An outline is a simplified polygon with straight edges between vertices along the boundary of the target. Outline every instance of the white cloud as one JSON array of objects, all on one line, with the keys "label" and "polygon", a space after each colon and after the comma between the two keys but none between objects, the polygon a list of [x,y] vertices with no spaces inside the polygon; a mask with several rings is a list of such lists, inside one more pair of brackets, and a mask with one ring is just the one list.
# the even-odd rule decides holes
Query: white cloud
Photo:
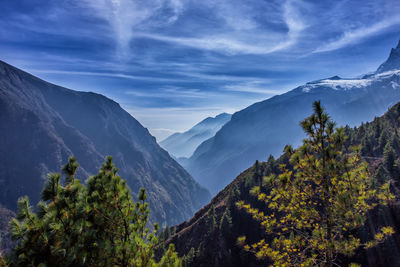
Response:
[{"label": "white cloud", "polygon": [[169,3],[169,4],[173,10],[174,11],[172,16],[168,19],[168,23],[172,23],[176,21],[179,17],[179,15],[183,12],[184,8],[184,6],[181,0],[170,0]]},{"label": "white cloud", "polygon": [[252,30],[257,28],[258,24],[253,17],[252,11],[249,4],[241,1],[223,0],[219,0],[217,1],[206,1],[210,8],[215,10],[218,16],[224,20],[228,27],[232,29],[237,31],[241,31],[246,30],[244,31]]},{"label": "white cloud", "polygon": [[[273,33],[266,34],[262,32],[239,33],[235,32],[213,35],[205,37],[174,37],[151,33],[141,33],[136,35],[135,37],[147,38],[151,39],[194,48],[202,50],[206,50],[215,51],[227,54],[267,54],[288,48],[296,43],[301,33],[306,27],[295,5],[299,3],[293,0],[289,0],[284,3],[282,17],[288,29],[287,33],[283,38],[281,34]],[[282,40],[277,42],[276,40]]]},{"label": "white cloud", "polygon": [[107,21],[111,27],[115,35],[117,45],[118,56],[122,59],[129,57],[130,51],[130,42],[134,36],[135,31],[135,27],[140,28],[140,25],[144,23],[160,10],[163,6],[168,5],[174,10],[173,15],[167,19],[167,23],[171,23],[177,20],[178,16],[183,9],[183,3],[179,0],[156,0],[152,1],[140,0],[85,0],[87,4],[96,11],[98,15]]},{"label": "white cloud", "polygon": [[133,35],[133,27],[139,24],[146,19],[151,15],[151,10],[146,6],[138,5],[136,1],[124,0],[87,0],[90,6],[96,10],[99,16],[103,18],[108,21],[115,35],[116,40],[118,47],[118,51],[121,53],[120,56],[126,56],[129,51],[129,44],[131,39]]},{"label": "white cloud", "polygon": [[280,50],[291,46],[295,44],[300,36],[301,32],[307,27],[300,13],[297,5],[303,5],[303,1],[287,0],[284,5],[283,12],[283,17],[286,24],[288,28],[287,40],[274,48],[277,50]]},{"label": "white cloud", "polygon": [[199,72],[191,71],[177,71],[173,73],[180,75],[198,79],[205,80],[215,81],[226,82],[233,82],[231,81],[238,82],[253,81],[257,80],[258,81],[262,80],[265,84],[271,81],[270,79],[266,78],[262,78],[254,76],[237,76],[233,75],[217,74],[207,74]]},{"label": "white cloud", "polygon": [[57,70],[35,69],[29,69],[30,72],[40,74],[58,74],[73,75],[94,76],[106,77],[119,78],[134,80],[143,80],[147,81],[147,80],[163,82],[180,81],[182,81],[182,79],[178,79],[168,78],[157,77],[139,76],[121,73],[107,72],[101,72],[79,71],[73,71]]},{"label": "white cloud", "polygon": [[165,86],[167,87],[161,88],[155,92],[145,92],[142,90],[139,91],[131,90],[126,91],[125,93],[129,95],[133,95],[139,97],[153,97],[170,99],[193,98],[197,98],[206,99],[213,95],[217,96],[221,95],[213,92],[211,92],[203,91],[199,89],[182,88],[170,86]]},{"label": "white cloud", "polygon": [[163,7],[168,6],[173,10],[173,15],[169,17],[165,23],[170,23],[175,22],[185,8],[182,0],[158,0],[154,1],[132,0],[86,0],[90,7],[94,8],[100,16],[108,21],[115,35],[120,58],[124,58],[129,57],[130,52],[130,41],[134,38],[147,38],[202,50],[215,51],[228,54],[269,54],[290,47],[296,43],[301,33],[305,28],[299,9],[304,3],[300,1],[288,0],[283,4],[282,13],[282,22],[285,23],[288,29],[287,33],[278,32],[258,29],[256,21],[250,16],[240,14],[237,8],[233,7],[232,3],[227,2],[215,4],[218,13],[222,16],[229,26],[228,28],[221,27],[218,34],[211,33],[207,36],[183,37],[177,37],[151,32],[147,26],[151,24],[150,20],[154,18]]},{"label": "white cloud", "polygon": [[400,24],[400,16],[392,17],[392,18],[381,21],[369,26],[366,26],[358,28],[357,29],[344,32],[340,38],[321,46],[313,51],[313,53],[327,52],[335,50],[354,44],[361,42],[364,39],[374,35],[380,33],[384,30],[393,26]]},{"label": "white cloud", "polygon": [[232,92],[255,93],[253,94],[270,95],[268,96],[280,94],[285,92],[288,90],[276,90],[266,89],[267,85],[266,84],[259,81],[251,81],[251,82],[235,84],[227,85],[223,87],[224,90]]},{"label": "white cloud", "polygon": [[[246,42],[235,39],[228,35],[217,35],[206,37],[173,37],[156,34],[148,33],[143,33],[136,36],[137,37],[147,38],[160,41],[171,43],[182,46],[190,47],[202,50],[216,51],[228,54],[267,54],[276,50],[274,47],[268,47],[265,45],[257,45],[249,44]],[[266,42],[262,42],[265,44]]]}]

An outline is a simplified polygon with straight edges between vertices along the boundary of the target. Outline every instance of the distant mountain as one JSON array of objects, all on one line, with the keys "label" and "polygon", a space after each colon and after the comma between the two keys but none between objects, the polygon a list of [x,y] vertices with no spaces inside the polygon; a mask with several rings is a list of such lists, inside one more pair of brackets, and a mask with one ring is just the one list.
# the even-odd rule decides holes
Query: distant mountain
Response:
[{"label": "distant mountain", "polygon": [[396,48],[392,48],[391,52],[388,59],[378,68],[377,73],[380,73],[392,70],[398,70],[400,67],[400,39],[399,42]]},{"label": "distant mountain", "polygon": [[311,113],[312,102],[319,99],[329,111],[334,120],[341,124],[357,125],[363,121],[371,120],[376,116],[382,115],[388,108],[400,100],[400,63],[399,56],[400,46],[393,49],[387,61],[379,67],[377,72],[359,79],[344,79],[337,76],[308,83],[288,92],[254,104],[232,115],[231,120],[218,131],[215,136],[202,143],[188,160],[182,163],[192,176],[214,194],[228,184],[232,179],[256,160],[265,160],[269,154],[278,155],[287,143],[297,145],[304,138],[298,122]]},{"label": "distant mountain", "polygon": [[190,157],[198,146],[204,141],[214,136],[217,131],[221,129],[221,127],[229,121],[231,117],[231,114],[223,113],[213,117],[209,117],[205,119],[187,131],[182,133],[175,133],[170,136],[164,140],[159,143],[165,149],[171,154],[177,158],[186,157],[186,158]]},{"label": "distant mountain", "polygon": [[[269,213],[265,203],[250,194],[252,188],[259,185],[262,178],[271,174],[279,174],[281,171],[280,164],[288,164],[289,158],[288,154],[283,154],[277,160],[270,156],[267,161],[257,163],[243,172],[213,198],[210,203],[196,213],[192,219],[165,231],[163,235],[166,240],[166,245],[173,243],[180,256],[186,255],[185,266],[228,266],[243,267],[268,266],[272,263],[267,259],[258,259],[253,253],[245,251],[237,242],[238,237],[245,236],[247,244],[252,244],[265,238],[267,243],[272,241],[258,221],[242,209],[238,209],[234,204],[240,199],[263,212]],[[400,258],[400,201],[400,167],[399,163],[400,151],[400,102],[394,106],[383,116],[375,119],[356,128],[345,127],[345,133],[348,138],[346,144],[346,150],[355,145],[362,145],[361,154],[363,158],[368,160],[373,181],[379,185],[391,180],[391,190],[395,195],[397,200],[387,207],[379,207],[369,213],[367,221],[364,227],[355,233],[364,243],[372,237],[381,226],[390,225],[395,229],[396,234],[375,248],[369,249],[359,249],[351,259],[341,257],[341,266],[349,266],[349,262],[355,262],[363,266],[399,266]],[[388,143],[393,148],[395,161],[391,170],[387,169],[388,164],[385,159],[383,150]],[[329,107],[326,112],[330,113]]]},{"label": "distant mountain", "polygon": [[99,94],[88,92],[78,92],[48,83],[5,63],[0,60],[0,203],[11,210],[15,210],[18,197],[28,195],[33,203],[37,203],[47,172],[60,172],[60,167],[67,162],[69,156],[74,155],[81,165],[79,175],[85,178],[98,171],[106,155],[112,155],[121,176],[126,179],[133,195],[137,193],[140,187],[146,187],[151,208],[151,220],[171,224],[181,222],[189,217],[209,199],[209,193],[203,188],[174,160],[156,142],[155,138],[134,118],[115,102]]}]

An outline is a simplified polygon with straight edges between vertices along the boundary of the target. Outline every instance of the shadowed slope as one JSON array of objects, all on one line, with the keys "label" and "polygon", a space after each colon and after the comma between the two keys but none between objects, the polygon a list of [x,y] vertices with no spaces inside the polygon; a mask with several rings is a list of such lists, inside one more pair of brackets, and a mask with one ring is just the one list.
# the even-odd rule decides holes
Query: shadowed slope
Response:
[{"label": "shadowed slope", "polygon": [[140,187],[147,187],[152,219],[170,224],[180,222],[189,217],[209,199],[209,193],[197,184],[190,175],[157,144],[155,140],[141,124],[115,102],[101,95],[88,92],[78,92],[48,83],[0,61],[0,127],[1,137],[0,144],[0,203],[14,210],[18,196],[28,195],[34,202],[38,201],[45,175],[49,172],[59,171],[61,165],[67,161],[68,156],[75,155],[81,166],[81,176],[85,177],[97,171],[106,155],[112,155],[121,176],[127,180],[133,194],[137,193]]}]

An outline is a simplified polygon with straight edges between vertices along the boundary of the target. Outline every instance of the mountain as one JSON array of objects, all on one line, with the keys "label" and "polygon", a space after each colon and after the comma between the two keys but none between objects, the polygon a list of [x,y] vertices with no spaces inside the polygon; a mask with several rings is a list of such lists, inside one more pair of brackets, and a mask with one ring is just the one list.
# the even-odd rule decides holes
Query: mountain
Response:
[{"label": "mountain", "polygon": [[[252,244],[265,237],[267,242],[271,240],[257,221],[249,214],[242,209],[238,209],[235,205],[237,201],[242,200],[266,214],[269,213],[265,203],[259,201],[249,191],[256,185],[260,185],[260,180],[271,174],[279,174],[281,170],[280,164],[289,164],[289,154],[282,154],[277,160],[271,155],[266,162],[257,162],[243,172],[213,198],[210,203],[196,213],[192,219],[165,231],[162,235],[165,239],[165,245],[173,243],[180,256],[185,256],[185,266],[266,266],[272,263],[265,259],[259,259],[253,254],[245,251],[237,242],[238,237],[245,236],[248,244]],[[345,151],[355,145],[362,145],[361,155],[369,164],[372,180],[378,186],[391,180],[391,190],[397,199],[386,207],[378,207],[370,212],[364,227],[354,234],[364,243],[372,237],[380,227],[387,225],[392,226],[396,233],[383,243],[374,248],[366,250],[360,248],[352,258],[341,258],[341,266],[347,266],[351,262],[362,264],[359,266],[397,266],[400,261],[400,137],[400,103],[398,103],[381,117],[375,119],[356,128],[345,127],[345,133],[348,137],[345,146]],[[389,161],[384,152],[387,145],[394,150],[392,165]]]},{"label": "mountain", "polygon": [[0,61],[0,203],[11,210],[15,210],[18,197],[28,195],[33,203],[37,203],[47,173],[60,171],[61,166],[67,162],[69,156],[74,155],[81,165],[79,176],[84,177],[97,173],[106,155],[113,156],[115,165],[119,168],[119,174],[126,180],[134,196],[142,186],[147,189],[151,210],[151,220],[171,224],[181,222],[189,217],[209,199],[209,193],[203,188],[164,150],[157,144],[155,138],[134,118],[115,102],[99,94],[88,92],[79,92],[51,84]]},{"label": "mountain", "polygon": [[160,142],[160,145],[170,153],[177,158],[185,157],[186,158],[190,157],[198,146],[204,141],[214,136],[216,132],[220,130],[222,126],[228,122],[231,118],[231,114],[223,113],[213,117],[209,117],[200,122],[187,131],[182,133],[175,133],[170,136],[164,140]]},{"label": "mountain", "polygon": [[380,73],[392,70],[395,70],[400,68],[400,39],[399,42],[396,48],[392,48],[391,52],[388,59],[378,68],[377,73]]},{"label": "mountain", "polygon": [[311,103],[318,99],[330,112],[332,118],[340,124],[357,125],[363,121],[371,120],[376,116],[382,115],[388,108],[400,100],[400,62],[398,58],[399,47],[394,49],[386,62],[380,67],[376,73],[355,79],[345,79],[337,76],[308,83],[298,87],[284,94],[275,96],[264,101],[256,103],[232,115],[231,120],[227,123],[211,138],[202,143],[188,160],[182,163],[192,176],[214,194],[228,184],[232,179],[256,160],[265,160],[269,154],[278,155],[284,145],[289,144],[297,145],[302,140],[303,136],[299,123],[306,115],[311,113]]}]

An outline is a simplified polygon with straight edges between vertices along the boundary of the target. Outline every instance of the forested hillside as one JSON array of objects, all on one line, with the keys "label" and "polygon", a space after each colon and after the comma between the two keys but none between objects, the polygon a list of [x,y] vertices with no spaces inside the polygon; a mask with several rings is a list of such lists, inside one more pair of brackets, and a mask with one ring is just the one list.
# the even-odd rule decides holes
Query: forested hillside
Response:
[{"label": "forested hillside", "polygon": [[[281,172],[280,164],[288,163],[289,155],[285,153],[276,160],[271,155],[266,162],[256,162],[253,166],[242,173],[213,199],[206,207],[201,210],[189,221],[168,230],[166,234],[168,243],[174,243],[180,255],[186,255],[185,262],[186,266],[261,266],[267,264],[269,259],[258,259],[251,253],[244,250],[237,242],[238,236],[246,236],[249,244],[256,242],[263,238],[269,239],[262,226],[243,210],[239,210],[234,204],[241,199],[253,207],[266,211],[265,204],[259,202],[249,191],[255,186],[265,187],[262,182],[264,177]],[[396,199],[385,207],[379,206],[369,213],[365,226],[357,232],[357,236],[364,241],[370,239],[381,226],[391,225],[397,233],[383,243],[369,250],[359,249],[351,259],[344,257],[340,259],[342,263],[357,262],[365,266],[395,266],[400,260],[399,250],[400,242],[399,228],[400,208],[399,200],[400,196],[400,164],[399,160],[400,152],[400,103],[394,106],[383,116],[355,128],[345,127],[345,133],[348,137],[346,141],[345,151],[356,145],[362,145],[361,152],[362,158],[368,163],[372,181],[376,188],[388,181]]]}]

